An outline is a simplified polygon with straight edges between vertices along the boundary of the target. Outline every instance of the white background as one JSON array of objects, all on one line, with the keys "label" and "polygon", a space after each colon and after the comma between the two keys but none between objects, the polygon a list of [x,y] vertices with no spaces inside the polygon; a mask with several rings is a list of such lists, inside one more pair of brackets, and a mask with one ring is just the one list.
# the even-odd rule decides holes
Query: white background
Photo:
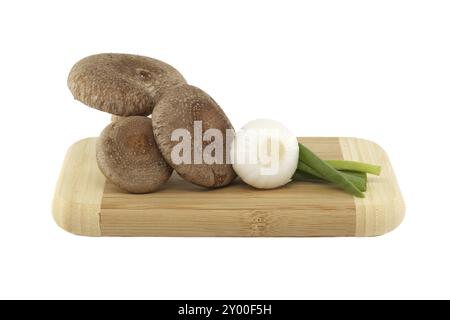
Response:
[{"label": "white background", "polygon": [[[450,239],[449,180],[450,153],[448,149],[450,94],[450,3],[445,1],[72,1],[0,1],[0,91],[1,117],[0,298],[268,298],[450,298]],[[376,238],[332,238],[312,239],[86,238],[74,236],[59,229],[51,219],[51,202],[55,185],[66,150],[74,141],[99,134],[110,116],[75,102],[65,83],[72,64],[85,56],[100,52],[120,52],[146,55],[164,60],[179,69],[191,83],[205,90],[221,105],[237,129],[249,120],[263,117],[277,119],[301,136],[357,136],[376,141],[386,149],[396,170],[407,206],[405,222],[391,234]]]}]

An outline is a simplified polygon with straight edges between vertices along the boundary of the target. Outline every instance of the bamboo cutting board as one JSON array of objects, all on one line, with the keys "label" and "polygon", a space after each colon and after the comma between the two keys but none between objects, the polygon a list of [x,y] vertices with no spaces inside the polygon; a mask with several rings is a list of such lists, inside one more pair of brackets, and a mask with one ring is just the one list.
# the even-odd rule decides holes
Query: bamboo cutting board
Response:
[{"label": "bamboo cutting board", "polygon": [[352,138],[301,138],[302,142],[324,159],[340,159],[360,161],[382,165],[381,177],[370,176],[365,199],[356,198],[329,185],[298,182],[293,182],[284,187],[273,190],[256,190],[237,180],[230,186],[221,189],[209,190],[187,183],[174,173],[168,183],[159,191],[151,194],[137,195],[124,192],[107,182],[97,167],[95,156],[96,138],[87,138],[76,143],[68,150],[56,188],[53,204],[53,216],[58,225],[64,229],[75,234],[89,236],[231,236],[254,237],[343,236],[373,236],[385,234],[398,226],[404,217],[405,207],[393,170],[386,154],[379,146],[370,141]]}]

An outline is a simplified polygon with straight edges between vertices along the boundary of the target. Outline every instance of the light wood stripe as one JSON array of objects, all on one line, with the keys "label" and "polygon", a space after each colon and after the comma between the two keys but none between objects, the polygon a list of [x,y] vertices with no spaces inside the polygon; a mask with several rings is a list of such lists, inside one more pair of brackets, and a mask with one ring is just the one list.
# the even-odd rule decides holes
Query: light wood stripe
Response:
[{"label": "light wood stripe", "polygon": [[89,236],[101,236],[99,216],[105,181],[104,177],[98,168],[95,157],[95,148],[96,138],[89,138],[80,141],[71,146],[67,153],[56,187],[53,203],[53,216],[57,224],[62,228],[74,234]]},{"label": "light wood stripe", "polygon": [[340,138],[340,143],[344,159],[364,162],[378,164],[382,166],[382,172],[380,177],[369,176],[368,190],[367,190],[365,199],[355,198],[356,212],[356,236],[375,236],[384,234],[393,230],[402,222],[405,212],[405,205],[392,167],[385,151],[379,146],[373,142],[361,139],[351,138]]}]

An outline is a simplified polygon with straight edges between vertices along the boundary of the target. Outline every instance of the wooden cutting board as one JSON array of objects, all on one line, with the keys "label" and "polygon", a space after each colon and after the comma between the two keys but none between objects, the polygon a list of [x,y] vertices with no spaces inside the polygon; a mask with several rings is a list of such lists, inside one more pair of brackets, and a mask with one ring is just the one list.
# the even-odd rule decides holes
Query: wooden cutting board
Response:
[{"label": "wooden cutting board", "polygon": [[329,185],[295,182],[274,190],[256,190],[237,180],[231,185],[222,189],[208,190],[184,181],[174,173],[168,183],[159,191],[151,194],[137,195],[124,192],[107,182],[97,166],[95,158],[95,148],[96,138],[87,138],[76,143],[68,150],[56,188],[53,204],[53,216],[58,225],[64,229],[75,234],[89,236],[228,236],[251,237],[346,236],[373,236],[385,234],[398,226],[404,217],[405,207],[393,170],[386,154],[377,144],[366,140],[351,138],[300,138],[301,142],[325,159],[340,159],[361,161],[381,165],[383,169],[380,177],[370,176],[365,199],[356,198]]}]

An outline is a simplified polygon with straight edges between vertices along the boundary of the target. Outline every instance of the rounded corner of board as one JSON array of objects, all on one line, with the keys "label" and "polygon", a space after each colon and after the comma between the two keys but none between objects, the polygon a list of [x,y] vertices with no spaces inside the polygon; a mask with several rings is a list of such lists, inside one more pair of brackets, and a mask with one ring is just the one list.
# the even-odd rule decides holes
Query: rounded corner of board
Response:
[{"label": "rounded corner of board", "polygon": [[98,168],[95,156],[95,152],[96,138],[93,137],[80,140],[71,145],[67,151],[57,184],[53,200],[52,209],[53,217],[58,226],[67,231],[73,234],[84,236],[101,236],[100,223],[100,212],[104,186],[105,184],[105,178]]},{"label": "rounded corner of board", "polygon": [[380,165],[382,169],[380,176],[371,176],[368,184],[367,197],[362,199],[355,199],[356,209],[356,231],[355,235],[358,237],[371,237],[380,236],[389,233],[397,228],[403,220],[405,215],[405,205],[397,180],[396,176],[386,151],[377,143],[370,140],[352,137],[340,137],[340,144],[344,160],[358,161]]},{"label": "rounded corner of board", "polygon": [[353,137],[341,137],[339,138],[341,146],[341,147],[345,147],[347,145],[357,145],[359,149],[360,148],[368,148],[373,150],[377,150],[380,154],[387,155],[387,153],[383,147],[375,141],[363,138]]},{"label": "rounded corner of board", "polygon": [[394,199],[389,203],[367,205],[365,209],[366,214],[365,221],[365,226],[355,233],[357,237],[377,237],[385,235],[397,229],[402,223],[405,216],[406,208],[402,198],[400,199]]},{"label": "rounded corner of board", "polygon": [[79,236],[97,237],[101,236],[100,221],[100,210],[99,206],[83,204],[71,203],[60,198],[56,197],[53,199],[52,212],[53,218],[56,224],[62,229],[72,234]]},{"label": "rounded corner of board", "polygon": [[68,151],[72,150],[71,149],[86,145],[86,144],[95,143],[95,142],[97,139],[97,137],[86,137],[88,138],[84,138],[75,142],[70,146]]}]

